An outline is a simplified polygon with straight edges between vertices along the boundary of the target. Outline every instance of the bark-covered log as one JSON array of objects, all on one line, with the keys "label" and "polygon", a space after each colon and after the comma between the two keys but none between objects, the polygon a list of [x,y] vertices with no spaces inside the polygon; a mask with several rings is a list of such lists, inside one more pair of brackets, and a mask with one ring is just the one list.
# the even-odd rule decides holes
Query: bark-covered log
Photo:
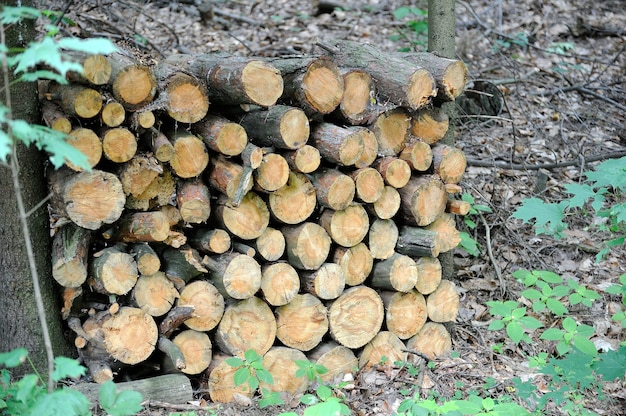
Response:
[{"label": "bark-covered log", "polygon": [[336,210],[342,210],[348,207],[353,201],[356,191],[356,187],[354,181],[349,176],[334,168],[328,168],[326,169],[321,169],[313,173],[310,177],[311,181],[315,187],[317,200],[320,205]]},{"label": "bark-covered log", "polygon": [[410,52],[408,53],[399,53],[398,55],[401,59],[406,60],[427,69],[433,76],[436,82],[437,88],[437,99],[441,101],[453,101],[464,91],[467,80],[467,67],[462,61],[455,59],[449,59],[426,52]]},{"label": "bark-covered log", "polygon": [[93,254],[93,258],[90,264],[90,270],[88,282],[91,289],[99,293],[107,294],[124,295],[130,292],[136,284],[138,277],[137,265],[132,255],[127,253],[119,246],[111,246]]},{"label": "bark-covered log", "polygon": [[308,377],[296,377],[296,373],[299,368],[296,362],[306,360],[306,356],[302,351],[292,348],[280,346],[274,346],[264,355],[262,363],[264,368],[272,375],[273,383],[261,382],[259,388],[278,393],[282,400],[286,402],[291,399],[298,398],[305,393],[310,383]]},{"label": "bark-covered log", "polygon": [[426,322],[428,317],[426,301],[423,295],[416,290],[412,290],[408,292],[383,292],[380,294],[386,309],[385,322],[386,328],[402,340],[410,338],[418,333]]},{"label": "bark-covered log", "polygon": [[47,96],[58,103],[64,111],[70,115],[79,117],[83,119],[89,119],[93,118],[100,113],[103,103],[103,98],[100,92],[92,88],[75,84],[62,85],[58,84],[54,84],[50,86],[50,90]]},{"label": "bark-covered log", "polygon": [[248,142],[248,137],[244,128],[240,125],[220,116],[209,114],[192,126],[192,132],[202,139],[209,149],[220,153],[227,156],[236,156],[242,153]]},{"label": "bark-covered log", "polygon": [[55,233],[52,244],[52,277],[62,286],[68,288],[78,288],[86,281],[88,273],[89,255],[93,234],[90,230],[78,226],[72,223],[68,223]]},{"label": "bark-covered log", "polygon": [[220,229],[194,228],[187,235],[187,240],[190,245],[202,253],[211,254],[222,254],[229,250],[231,246],[231,238],[227,231]]},{"label": "bark-covered log", "polygon": [[350,172],[349,175],[355,182],[355,198],[365,203],[372,203],[379,199],[384,190],[384,181],[382,175],[375,169],[371,167],[367,167],[363,168],[360,168]]},{"label": "bark-covered log", "polygon": [[442,279],[442,267],[438,257],[420,257],[415,259],[418,272],[418,281],[414,287],[423,295],[427,295],[435,291],[439,285]]},{"label": "bark-covered log", "polygon": [[409,137],[410,121],[410,116],[407,110],[403,108],[396,108],[380,114],[370,126],[378,142],[378,155],[383,157],[386,156],[397,156],[404,148]]},{"label": "bark-covered log", "polygon": [[208,187],[198,178],[188,180],[180,181],[177,188],[176,195],[177,206],[183,220],[187,224],[194,224],[205,223],[209,218],[211,211],[211,196]]},{"label": "bark-covered log", "polygon": [[381,219],[375,219],[372,223],[368,232],[368,247],[373,258],[379,260],[384,260],[390,258],[395,252],[399,233],[397,225],[394,221],[389,219],[385,220]]},{"label": "bark-covered log", "polygon": [[137,364],[146,360],[153,352],[157,343],[158,337],[158,330],[154,319],[149,315],[138,308],[126,307],[121,307],[117,313],[108,317],[102,324],[102,330],[104,337],[104,343],[106,350],[112,358],[126,364]]},{"label": "bark-covered log", "polygon": [[340,265],[333,263],[323,263],[317,270],[311,271],[303,271],[300,273],[301,289],[305,292],[311,294],[320,299],[327,300],[335,299],[341,295],[345,287],[345,276]]},{"label": "bark-covered log", "polygon": [[267,263],[262,266],[261,288],[260,288],[263,299],[269,304],[273,306],[281,306],[289,303],[297,296],[300,290],[300,279],[298,273],[295,268],[286,262],[280,261],[281,262]]},{"label": "bark-covered log", "polygon": [[212,344],[210,338],[206,333],[188,329],[177,334],[172,341],[180,349],[185,359],[186,367],[180,370],[186,374],[198,374],[207,369],[212,359]]},{"label": "bark-covered log", "polygon": [[360,127],[343,127],[327,122],[314,124],[311,130],[311,135],[308,143],[318,149],[322,157],[328,162],[342,166],[347,166],[354,165],[361,157],[364,147],[362,136],[366,130]]},{"label": "bark-covered log", "polygon": [[345,247],[351,247],[356,245],[362,241],[369,231],[370,225],[369,218],[366,211],[361,204],[354,203],[342,210],[336,211],[329,209],[325,209],[319,219],[319,224],[323,227],[334,242]]},{"label": "bark-covered log", "polygon": [[401,158],[393,157],[383,157],[376,160],[372,166],[374,168],[378,171],[386,184],[396,188],[402,188],[407,184],[411,177],[411,167],[409,163]]},{"label": "bark-covered log", "polygon": [[349,248],[338,246],[335,248],[331,258],[333,262],[339,264],[343,271],[345,279],[345,284],[349,286],[354,286],[361,285],[370,274],[373,267],[374,260],[370,250],[367,245],[361,242]]},{"label": "bark-covered log", "polygon": [[448,280],[442,280],[436,290],[429,294],[426,300],[428,312],[428,316],[431,321],[442,323],[455,321],[459,311],[460,302],[460,298],[454,283]]},{"label": "bark-covered log", "polygon": [[42,119],[49,128],[67,134],[72,130],[72,122],[66,113],[55,103],[51,101],[42,101],[41,104]]},{"label": "bark-covered log", "polygon": [[444,212],[425,228],[427,230],[436,232],[436,240],[435,245],[439,253],[447,252],[457,247],[461,240],[460,233],[456,227],[456,222],[453,216]]},{"label": "bark-covered log", "polygon": [[306,144],[310,133],[310,126],[309,121],[305,113],[300,108],[282,105],[275,105],[268,109],[264,109],[252,111],[241,116],[237,121],[241,125],[245,128],[250,141],[260,146],[272,146],[281,149],[298,149]]},{"label": "bark-covered log", "polygon": [[173,144],[174,150],[174,154],[169,163],[172,170],[179,178],[192,178],[198,176],[204,171],[208,164],[209,160],[209,156],[206,147],[200,138],[183,130],[177,130],[166,134]]},{"label": "bark-covered log", "polygon": [[263,156],[263,159],[259,167],[253,171],[253,175],[256,187],[264,192],[272,192],[277,190],[286,184],[289,178],[290,171],[289,166],[284,157],[276,153],[268,153]]},{"label": "bark-covered log", "polygon": [[315,363],[324,367],[329,371],[320,375],[321,380],[327,383],[339,383],[345,374],[354,374],[358,366],[358,361],[354,353],[351,349],[330,340],[321,343],[314,349],[308,352],[307,355]]},{"label": "bark-covered log", "polygon": [[451,337],[444,325],[434,322],[426,322],[420,331],[406,342],[406,346],[409,351],[415,351],[431,359],[443,356],[451,351],[452,347]]},{"label": "bark-covered log", "polygon": [[120,126],[125,120],[126,116],[126,111],[122,105],[113,99],[111,99],[104,104],[100,114],[100,118],[105,125],[112,128]]},{"label": "bark-covered log", "polygon": [[139,277],[132,291],[132,298],[137,307],[152,316],[156,317],[164,315],[170,310],[179,294],[172,283],[162,271],[151,275],[143,275]]},{"label": "bark-covered log", "polygon": [[428,230],[418,227],[403,226],[399,228],[399,233],[396,250],[400,253],[414,257],[437,257],[439,254],[439,249],[436,231]]},{"label": "bark-covered log", "polygon": [[248,192],[242,200],[239,206],[234,206],[225,195],[219,196],[215,205],[214,214],[215,221],[223,228],[227,230],[234,235],[244,240],[250,240],[258,238],[266,229],[269,225],[270,215],[267,205],[263,199],[257,194],[253,192]]},{"label": "bark-covered log", "polygon": [[145,275],[151,275],[159,271],[161,267],[161,262],[160,258],[154,249],[147,243],[137,243],[129,245],[129,253],[133,255],[137,263],[137,267],[140,274]]},{"label": "bark-covered log", "polygon": [[334,115],[352,125],[364,124],[371,115],[371,102],[372,98],[375,94],[375,85],[370,74],[364,70],[348,68],[340,68],[344,83],[344,89],[343,96],[337,108],[333,114]]},{"label": "bark-covered log", "polygon": [[232,299],[248,299],[255,295],[261,286],[261,268],[258,262],[253,258],[244,254],[230,252],[218,256],[206,258],[204,262],[210,271],[210,279],[223,296]]},{"label": "bark-covered log", "polygon": [[428,108],[420,109],[412,118],[410,131],[412,135],[424,142],[431,145],[443,139],[449,127],[449,115],[440,107],[430,107]]},{"label": "bark-covered log", "polygon": [[465,171],[467,163],[465,155],[463,151],[455,147],[439,143],[438,143],[432,147],[434,172],[439,175],[443,182],[446,183],[456,184],[460,181]]},{"label": "bark-covered log", "polygon": [[109,160],[115,163],[123,163],[128,161],[137,153],[137,138],[130,130],[124,127],[117,127],[113,128],[107,129],[101,133],[102,141],[102,150],[105,157]]},{"label": "bark-covered log", "polygon": [[427,171],[432,166],[433,156],[431,146],[424,141],[412,135],[408,140],[405,146],[399,154],[399,158],[407,162],[412,169],[419,172]]},{"label": "bark-covered log", "polygon": [[[92,168],[96,166],[101,160],[103,152],[102,141],[98,135],[91,129],[82,127],[77,127],[72,129],[68,135],[69,136],[67,142],[80,151],[87,157],[87,164]],[[82,171],[82,168],[67,160],[66,165],[75,171]]]},{"label": "bark-covered log", "polygon": [[219,292],[214,285],[205,280],[196,280],[187,284],[181,292],[177,302],[177,306],[190,306],[194,308],[192,317],[183,322],[189,328],[198,331],[207,331],[211,330],[217,326],[224,312],[225,306],[224,298]]},{"label": "bark-covered log", "polygon": [[381,219],[391,219],[396,215],[400,208],[401,202],[401,198],[397,189],[391,186],[385,186],[382,195],[372,204],[365,207],[371,215]]},{"label": "bark-covered log", "polygon": [[315,147],[308,144],[294,150],[283,151],[283,155],[287,161],[292,171],[303,173],[310,173],[315,171],[320,166],[321,160],[321,156],[320,151]]},{"label": "bark-covered log", "polygon": [[444,212],[447,200],[447,196],[444,185],[440,178],[436,175],[423,175],[421,176],[414,176],[405,187],[399,189],[401,200],[400,214],[402,214],[401,218],[409,225],[425,226],[430,224]]},{"label": "bark-covered log", "polygon": [[387,259],[375,263],[372,271],[371,280],[371,285],[374,287],[389,290],[394,290],[400,292],[409,292],[414,288],[418,278],[415,262],[412,258],[395,252],[392,256]]},{"label": "bark-covered log", "polygon": [[277,229],[268,226],[263,233],[252,243],[252,245],[259,257],[263,260],[271,262],[279,260],[284,254],[286,245],[284,235]]},{"label": "bark-covered log", "polygon": [[286,226],[281,229],[285,236],[287,257],[290,264],[299,269],[308,270],[316,270],[325,262],[329,254],[331,245],[331,239],[327,232],[318,224],[311,222],[305,222],[296,226]]},{"label": "bark-covered log", "polygon": [[164,102],[163,104],[168,115],[173,119],[182,123],[194,123],[200,120],[207,114],[209,107],[209,102],[205,85],[192,75],[165,61],[159,63],[153,68],[153,72],[156,79],[159,90],[159,100]]},{"label": "bark-covered log", "polygon": [[108,58],[111,65],[111,73],[112,91],[115,99],[123,105],[127,109],[133,111],[137,110],[151,103],[155,96],[157,91],[157,81],[150,67],[140,63],[128,53],[119,52],[109,55]]},{"label": "bark-covered log", "polygon": [[301,173],[291,171],[288,180],[284,186],[270,194],[268,199],[269,207],[272,217],[281,223],[288,224],[298,224],[307,220],[312,214],[316,208],[317,198],[316,190],[309,177]]}]

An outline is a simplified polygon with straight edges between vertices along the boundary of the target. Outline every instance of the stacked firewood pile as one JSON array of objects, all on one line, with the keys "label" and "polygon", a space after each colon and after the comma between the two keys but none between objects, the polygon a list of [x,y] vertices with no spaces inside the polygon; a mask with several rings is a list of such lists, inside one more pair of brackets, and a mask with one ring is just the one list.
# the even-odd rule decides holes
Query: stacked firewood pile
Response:
[{"label": "stacked firewood pile", "polygon": [[425,53],[388,54],[368,45],[340,41],[322,45],[322,56],[267,58],[245,58],[220,54],[176,55],[149,66],[125,51],[106,56],[75,56],[84,66],[84,75],[71,77],[69,85],[41,85],[42,116],[49,127],[68,133],[72,144],[86,154],[93,169],[86,171],[71,165],[49,173],[53,226],[53,276],[63,288],[63,317],[76,335],[75,345],[95,382],[110,380],[120,368],[148,363],[166,371],[207,375],[212,400],[231,401],[235,392],[251,395],[245,386],[234,387],[233,370],[223,359],[252,349],[264,357],[264,364],[276,381],[268,389],[297,395],[306,389],[307,380],[295,377],[295,360],[308,358],[330,368],[327,377],[378,364],[384,355],[392,362],[407,359],[407,349],[432,357],[451,349],[450,336],[442,323],[455,320],[460,302],[454,283],[443,279],[437,256],[459,244],[454,214],[464,215],[470,207],[454,198],[466,166],[462,151],[441,143],[449,122],[439,104],[456,99],[467,83],[464,63]]}]

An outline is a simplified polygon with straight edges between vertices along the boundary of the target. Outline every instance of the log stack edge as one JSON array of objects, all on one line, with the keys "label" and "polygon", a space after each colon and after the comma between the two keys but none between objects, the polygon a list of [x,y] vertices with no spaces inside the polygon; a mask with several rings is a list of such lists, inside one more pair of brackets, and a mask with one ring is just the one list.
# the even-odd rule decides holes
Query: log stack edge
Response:
[{"label": "log stack edge", "polygon": [[338,41],[322,45],[323,55],[271,58],[238,57],[220,53],[173,56],[148,66],[125,50],[108,56],[74,56],[85,68],[83,76],[68,76],[68,85],[40,84],[40,95],[44,123],[69,135],[69,142],[88,156],[90,172],[70,164],[49,174],[53,247],[52,274],[62,289],[62,315],[73,332],[75,345],[93,380],[100,383],[113,378],[121,369],[149,363],[163,373],[205,374],[213,401],[229,402],[238,394],[252,395],[244,386],[234,387],[233,371],[223,359],[253,349],[264,358],[264,367],[274,374],[275,383],[267,388],[293,395],[307,390],[291,369],[294,360],[307,358],[327,366],[330,377],[378,364],[384,355],[392,361],[407,359],[407,348],[432,358],[451,350],[450,335],[442,324],[456,319],[460,300],[453,282],[442,280],[438,254],[454,249],[460,241],[454,216],[467,214],[467,205],[455,198],[465,167],[465,156],[459,149],[440,143],[448,128],[448,118],[439,105],[461,95],[468,75],[464,63],[425,53],[388,53],[366,44]]}]

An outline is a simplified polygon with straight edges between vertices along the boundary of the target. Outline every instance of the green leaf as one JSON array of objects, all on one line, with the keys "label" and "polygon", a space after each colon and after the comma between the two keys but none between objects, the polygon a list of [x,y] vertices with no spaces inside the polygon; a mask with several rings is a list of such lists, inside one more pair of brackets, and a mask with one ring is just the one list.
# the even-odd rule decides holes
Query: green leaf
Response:
[{"label": "green leaf", "polygon": [[16,383],[17,389],[15,396],[16,399],[21,402],[26,403],[37,394],[37,390],[41,390],[41,386],[38,386],[39,380],[38,376],[34,374],[27,374]]},{"label": "green leaf", "polygon": [[262,369],[256,371],[256,374],[259,380],[267,384],[273,384],[274,382],[272,374],[269,371]]},{"label": "green leaf", "polygon": [[550,298],[546,300],[546,305],[550,311],[556,315],[557,316],[562,316],[568,313],[569,312],[567,308],[562,304],[560,300],[552,298]]},{"label": "green leaf", "polygon": [[572,208],[576,208],[583,207],[586,202],[590,199],[595,197],[596,193],[592,187],[587,184],[583,184],[574,183],[563,185],[566,192],[573,195],[569,200],[568,207]]},{"label": "green leaf", "polygon": [[596,166],[595,171],[586,172],[585,174],[590,181],[594,183],[594,187],[612,187],[618,189],[626,189],[626,156],[619,159],[609,159]]},{"label": "green leaf", "polygon": [[529,223],[534,222],[537,234],[543,233],[556,236],[554,238],[561,238],[562,232],[567,226],[563,221],[566,202],[557,204],[547,203],[538,198],[533,197],[522,200],[522,205],[515,210],[512,216],[517,219],[521,220],[525,223]]},{"label": "green leaf", "polygon": [[519,323],[515,322],[510,322],[506,327],[506,332],[509,337],[517,344],[521,341],[524,334],[523,328],[522,327]]},{"label": "green leaf", "polygon": [[570,317],[567,317],[563,320],[562,325],[565,330],[569,332],[575,332],[578,326],[575,320]]},{"label": "green leaf", "polygon": [[326,385],[322,384],[317,388],[316,392],[319,397],[322,401],[325,401],[332,397],[332,392],[331,388]]},{"label": "green leaf", "polygon": [[106,55],[117,51],[118,49],[110,40],[103,38],[92,38],[88,39],[72,38],[63,38],[58,41],[58,46],[63,49],[78,51],[94,54],[102,54]]},{"label": "green leaf", "polygon": [[539,320],[531,316],[525,316],[517,320],[517,322],[518,322],[526,328],[531,329],[536,329],[542,327],[543,325]]},{"label": "green leaf", "polygon": [[609,351],[598,355],[599,360],[592,364],[592,368],[599,374],[601,375],[604,381],[612,381],[618,378],[622,380],[626,379],[626,346],[622,346],[618,351]]},{"label": "green leaf", "polygon": [[117,393],[113,404],[107,407],[102,406],[110,416],[127,416],[135,414],[143,409],[141,403],[143,399],[141,394],[138,392],[130,390],[124,390]]},{"label": "green leaf", "polygon": [[598,353],[597,349],[592,341],[582,336],[578,336],[573,339],[573,344],[577,349],[586,354],[592,356],[596,356]]},{"label": "green leaf", "polygon": [[489,326],[488,325],[488,330],[496,331],[501,329],[504,328],[504,322],[501,320],[496,320],[492,322],[491,322]]},{"label": "green leaf", "polygon": [[21,6],[19,7],[15,7],[4,5],[0,13],[0,23],[3,25],[9,25],[17,23],[24,19],[37,19],[41,14],[37,9],[30,7]]},{"label": "green leaf", "polygon": [[513,309],[518,307],[520,305],[514,301],[507,301],[503,302],[499,301],[489,301],[485,303],[490,307],[490,313],[495,316],[507,316],[511,313]]},{"label": "green leaf", "polygon": [[41,64],[49,67],[58,72],[61,76],[65,77],[68,71],[82,72],[82,65],[76,62],[65,60],[57,44],[49,37],[44,37],[41,41],[32,43],[21,53],[13,57],[18,63],[14,70],[16,74],[27,73],[31,69]]},{"label": "green leaf", "polygon": [[461,231],[459,234],[461,240],[460,241],[459,246],[466,250],[469,254],[476,257],[480,255],[480,251],[478,242],[474,239],[465,231]]},{"label": "green leaf", "polygon": [[91,416],[90,408],[91,404],[84,394],[76,390],[64,386],[62,389],[58,389],[49,394],[45,394],[41,395],[34,405],[30,409],[30,415],[61,416]]},{"label": "green leaf", "polygon": [[563,282],[563,278],[557,274],[553,272],[545,270],[538,270],[540,271],[536,271],[532,272],[534,273],[538,276],[544,281],[548,283],[556,284],[561,283]]},{"label": "green leaf", "polygon": [[310,406],[316,404],[318,401],[317,397],[315,395],[311,394],[305,394],[300,398],[300,402],[308,406]]},{"label": "green leaf", "polygon": [[402,6],[394,10],[393,14],[396,19],[400,20],[404,18],[410,14],[411,12],[411,8]]},{"label": "green leaf", "polygon": [[540,299],[543,297],[541,292],[537,291],[539,290],[534,289],[530,288],[532,289],[527,289],[521,292],[520,295],[530,300],[535,300]]},{"label": "green leaf", "polygon": [[241,385],[247,381],[250,377],[250,371],[247,367],[243,367],[235,371],[235,372],[233,376],[235,386],[237,386]]},{"label": "green leaf", "polygon": [[11,351],[7,352],[0,353],[0,364],[8,368],[13,368],[18,366],[22,364],[26,361],[28,354],[28,350],[25,348],[18,348]]},{"label": "green leaf", "polygon": [[540,337],[540,339],[555,341],[562,340],[563,338],[563,331],[557,328],[550,328],[546,330],[545,330]]},{"label": "green leaf", "polygon": [[115,401],[116,391],[116,387],[113,381],[109,380],[101,385],[99,391],[99,401],[101,406],[106,409],[114,405]]},{"label": "green leaf", "polygon": [[248,385],[252,391],[256,390],[259,386],[259,379],[255,377],[252,377],[248,378]]},{"label": "green leaf", "polygon": [[244,361],[241,359],[237,357],[230,357],[225,360],[228,365],[232,367],[240,367],[244,365]]},{"label": "green leaf", "polygon": [[250,349],[246,351],[245,351],[244,355],[245,359],[246,360],[251,363],[255,361],[259,361],[263,358],[255,351],[256,350]]},{"label": "green leaf", "polygon": [[66,378],[78,378],[86,374],[86,368],[80,364],[77,360],[61,356],[54,358],[54,371],[52,377],[55,381],[59,381]]}]

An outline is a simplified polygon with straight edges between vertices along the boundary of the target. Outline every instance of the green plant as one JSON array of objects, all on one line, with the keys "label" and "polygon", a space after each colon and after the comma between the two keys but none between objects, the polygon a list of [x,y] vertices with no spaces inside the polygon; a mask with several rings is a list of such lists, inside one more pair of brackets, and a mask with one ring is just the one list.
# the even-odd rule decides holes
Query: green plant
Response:
[{"label": "green plant", "polygon": [[[0,354],[0,367],[5,367],[0,370],[0,415],[43,415],[56,416],[91,415],[90,403],[83,393],[65,386],[49,391],[45,388],[45,384],[38,374],[27,374],[17,381],[13,381],[9,369],[17,367],[28,361],[28,351],[22,347],[12,351]],[[116,386],[111,380],[100,385],[99,396],[100,406],[111,416],[121,416],[132,415],[141,410],[142,397],[140,393],[132,391],[117,391]],[[86,368],[80,365],[76,360],[64,357],[56,357],[54,361],[54,369],[52,376],[55,383],[59,382],[67,378],[77,378],[83,376],[86,372]]]},{"label": "green plant", "polygon": [[490,312],[493,316],[500,317],[500,319],[494,319],[487,329],[495,330],[505,329],[508,336],[517,344],[523,340],[528,343],[532,342],[526,331],[542,327],[543,325],[539,320],[531,316],[527,315],[527,309],[521,306],[515,301],[490,301],[486,304],[490,307]]},{"label": "green plant", "polygon": [[612,319],[621,322],[622,327],[626,329],[626,274],[622,274],[619,278],[620,283],[611,285],[610,287],[606,289],[607,293],[615,295],[621,295],[622,297],[621,301],[625,308],[618,312],[612,315]]},{"label": "green plant", "polygon": [[428,13],[427,9],[423,9],[418,7],[402,6],[394,10],[393,14],[395,19],[403,22],[403,28],[399,29],[398,32],[389,38],[393,41],[404,41],[410,45],[399,48],[398,52],[408,52],[413,50],[417,47],[423,48],[427,45],[428,27],[427,17]]},{"label": "green plant", "polygon": [[[470,230],[476,230],[477,224],[473,218],[477,216],[482,218],[482,213],[491,213],[492,211],[489,206],[481,204],[477,204],[473,196],[469,193],[465,193],[461,196],[461,200],[470,204],[469,212],[463,217],[464,225]],[[460,236],[461,240],[459,245],[471,255],[476,256],[480,256],[480,247],[477,241],[466,231],[461,231]]]},{"label": "green plant", "polygon": [[[244,352],[244,358],[234,357],[230,357],[226,359],[227,364],[237,369],[234,374],[234,379],[235,387],[247,383],[249,387],[252,391],[256,391],[260,387],[260,383],[273,384],[274,382],[272,374],[263,367],[263,357],[251,349]],[[261,394],[262,398],[259,402],[259,407],[263,408],[274,405],[279,405],[284,403],[277,392],[272,392],[265,388],[261,388]]]},{"label": "green plant", "polygon": [[598,165],[594,171],[584,172],[586,179],[584,183],[567,184],[562,187],[571,197],[555,203],[548,203],[536,197],[527,198],[522,201],[522,205],[515,210],[512,217],[534,225],[536,234],[548,234],[559,240],[564,237],[564,232],[568,226],[565,220],[567,215],[573,211],[579,212],[588,207],[594,212],[595,216],[605,221],[592,221],[590,227],[596,227],[601,231],[607,232],[611,236],[605,243],[605,247],[596,255],[596,261],[600,261],[609,252],[612,247],[623,245],[626,239],[626,202],[624,198],[626,190],[626,156],[619,159],[609,159]]}]

